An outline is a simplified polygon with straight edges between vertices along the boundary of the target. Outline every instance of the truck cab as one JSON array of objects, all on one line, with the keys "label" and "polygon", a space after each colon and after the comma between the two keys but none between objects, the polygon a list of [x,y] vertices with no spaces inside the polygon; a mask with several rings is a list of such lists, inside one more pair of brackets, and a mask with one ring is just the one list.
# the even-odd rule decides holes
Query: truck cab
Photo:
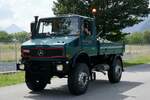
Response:
[{"label": "truck cab", "polygon": [[[121,55],[123,55],[124,49],[124,44],[120,43],[116,43],[106,40],[97,37],[97,34],[95,22],[95,18],[85,17],[87,16],[73,15],[67,15],[61,16],[54,17],[37,19],[39,18],[35,16],[35,21],[31,23],[31,35],[32,33],[31,39],[27,41],[21,45],[21,58],[22,56],[21,62],[24,66],[23,70],[25,71],[25,81],[29,89],[35,91],[39,91],[45,88],[46,84],[51,82],[50,81],[53,76],[57,76],[60,78],[68,77],[68,85],[69,89],[72,94],[79,95],[85,93],[88,87],[89,80],[95,80],[96,76],[95,71],[105,73],[105,71],[108,71],[108,78],[111,83],[116,83],[120,81],[123,69],[122,58],[121,60]],[[21,70],[20,64],[17,64],[17,70]]]}]

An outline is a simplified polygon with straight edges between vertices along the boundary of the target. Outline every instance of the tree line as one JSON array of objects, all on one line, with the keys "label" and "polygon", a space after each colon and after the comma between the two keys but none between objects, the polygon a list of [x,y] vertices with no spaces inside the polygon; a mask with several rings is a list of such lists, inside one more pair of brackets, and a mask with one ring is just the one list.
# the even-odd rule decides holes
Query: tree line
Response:
[{"label": "tree line", "polygon": [[0,31],[0,42],[12,42],[16,41],[21,43],[24,42],[29,39],[29,33],[25,32],[21,32],[9,34],[8,33],[4,31]]},{"label": "tree line", "polygon": [[150,44],[150,31],[147,31],[143,32],[136,32],[129,35],[125,37],[125,42],[128,44]]},{"label": "tree line", "polygon": [[[136,32],[126,36],[125,39],[124,39],[127,44],[150,44],[150,31],[147,31],[143,32]],[[20,32],[12,34],[8,34],[7,32],[1,31],[0,32],[0,42],[6,42],[4,43],[13,42],[16,40],[21,43],[25,42],[26,41],[30,38],[30,34],[26,32]]]}]

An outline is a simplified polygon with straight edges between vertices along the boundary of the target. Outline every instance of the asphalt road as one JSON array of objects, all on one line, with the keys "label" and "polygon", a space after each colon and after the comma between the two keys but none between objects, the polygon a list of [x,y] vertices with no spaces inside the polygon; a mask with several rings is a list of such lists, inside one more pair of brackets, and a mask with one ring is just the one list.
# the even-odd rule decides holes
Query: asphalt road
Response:
[{"label": "asphalt road", "polygon": [[122,80],[120,83],[116,84],[110,84],[108,81],[107,76],[101,75],[103,74],[98,74],[97,80],[93,82],[90,83],[89,88],[86,94],[79,96],[74,96],[69,93],[67,86],[67,80],[65,79],[55,79],[53,80],[51,85],[48,85],[44,91],[40,92],[32,92],[27,88],[25,84],[21,84],[13,86],[6,87],[0,88],[0,100],[150,100],[150,64],[145,64],[147,65],[141,65],[126,69],[126,70],[123,74]]}]

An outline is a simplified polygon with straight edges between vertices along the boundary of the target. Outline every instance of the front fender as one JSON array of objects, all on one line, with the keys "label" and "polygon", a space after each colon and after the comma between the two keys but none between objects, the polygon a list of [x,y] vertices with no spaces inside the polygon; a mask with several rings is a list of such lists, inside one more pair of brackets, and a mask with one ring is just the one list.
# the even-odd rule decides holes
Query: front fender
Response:
[{"label": "front fender", "polygon": [[86,63],[89,67],[90,63],[90,57],[87,55],[89,54],[87,54],[83,51],[80,52],[75,54],[72,59],[72,64],[71,62],[72,67],[76,67],[74,66],[78,63]]}]

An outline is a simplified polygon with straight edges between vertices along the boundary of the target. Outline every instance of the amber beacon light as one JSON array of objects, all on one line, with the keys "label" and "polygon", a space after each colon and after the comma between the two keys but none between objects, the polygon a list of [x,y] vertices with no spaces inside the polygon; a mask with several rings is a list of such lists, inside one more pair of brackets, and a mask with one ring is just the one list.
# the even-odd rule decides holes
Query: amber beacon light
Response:
[{"label": "amber beacon light", "polygon": [[97,11],[96,8],[93,8],[92,11],[93,14],[96,14]]}]

